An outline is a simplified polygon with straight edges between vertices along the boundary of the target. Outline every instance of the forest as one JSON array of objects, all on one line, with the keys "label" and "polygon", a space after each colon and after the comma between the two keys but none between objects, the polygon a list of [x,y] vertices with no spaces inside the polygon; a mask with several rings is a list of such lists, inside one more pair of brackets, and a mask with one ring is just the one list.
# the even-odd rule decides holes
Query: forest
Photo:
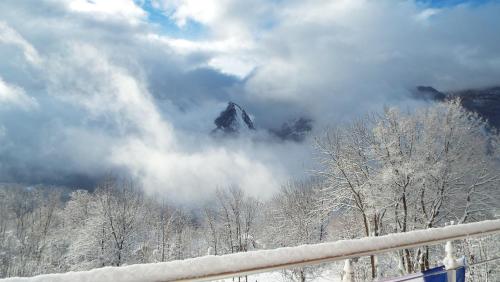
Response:
[{"label": "forest", "polygon": [[[206,201],[195,206],[177,203],[167,195],[145,193],[138,179],[111,175],[91,191],[7,183],[0,185],[0,277],[29,276],[45,273],[64,272],[104,267],[177,260],[206,255],[216,255],[389,234],[497,218],[500,213],[500,195],[499,134],[477,115],[462,108],[458,100],[405,111],[391,108],[330,127],[312,140],[319,169],[305,179],[290,179],[269,199],[254,198],[234,183],[219,187],[206,197]],[[358,281],[417,272],[439,264],[443,257],[442,245],[403,250],[385,255],[359,258],[354,264]],[[480,261],[500,254],[498,235],[483,238],[462,240],[457,245],[459,252],[466,255],[468,262]],[[309,281],[324,274],[326,268],[341,273],[341,265],[322,265],[282,271],[281,276],[288,281]],[[500,264],[490,263],[472,269],[468,274],[470,281],[485,281],[500,276]]]}]

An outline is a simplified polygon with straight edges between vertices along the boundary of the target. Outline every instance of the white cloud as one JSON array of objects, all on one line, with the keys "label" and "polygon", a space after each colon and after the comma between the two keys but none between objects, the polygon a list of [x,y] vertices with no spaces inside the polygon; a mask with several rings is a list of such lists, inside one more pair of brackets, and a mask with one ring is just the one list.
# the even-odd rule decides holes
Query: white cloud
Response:
[{"label": "white cloud", "polygon": [[[67,177],[72,174],[83,174],[97,178],[108,170],[125,170],[142,179],[147,189],[176,194],[180,198],[202,197],[218,185],[238,184],[254,194],[269,194],[282,182],[311,168],[310,144],[269,143],[237,138],[230,140],[215,140],[209,137],[214,118],[224,107],[228,100],[239,102],[254,116],[258,127],[278,127],[286,118],[311,115],[317,128],[402,99],[412,87],[423,83],[443,89],[484,86],[496,83],[500,74],[500,40],[498,36],[500,4],[473,7],[461,6],[443,9],[436,13],[410,1],[326,0],[303,1],[229,0],[192,1],[188,0],[156,1],[152,2],[180,26],[180,32],[189,32],[190,20],[202,25],[202,35],[177,38],[156,24],[148,24],[146,14],[135,1],[65,1],[40,1],[0,1],[0,40],[9,50],[12,45],[22,51],[23,59],[12,58],[10,52],[3,52],[0,69],[3,104],[16,107],[0,107],[4,143],[11,147],[0,151],[0,156],[13,161],[0,167],[0,181],[12,175],[10,171],[24,172],[26,182]],[[245,77],[241,82],[222,73]],[[37,104],[40,111],[22,110]],[[42,67],[31,67],[37,60]],[[39,5],[40,9],[32,9],[33,4]]]},{"label": "white cloud", "polygon": [[[495,51],[499,44],[495,33],[500,23],[494,18],[500,9],[500,5],[492,3],[476,7],[461,5],[444,9],[427,8],[412,1],[325,0],[280,2],[252,0],[244,1],[220,0],[203,1],[179,0],[175,1],[163,0],[158,7],[163,8],[182,26],[189,20],[201,23],[210,30],[211,40],[220,44],[208,60],[208,64],[216,69],[243,77],[255,69],[245,86],[249,100],[290,102],[302,104],[311,111],[324,113],[329,105],[342,105],[340,115],[347,114],[343,111],[354,107],[363,110],[376,103],[386,103],[388,97],[398,99],[416,85],[429,84],[442,89],[473,87],[495,84],[500,70],[497,62],[500,55]],[[170,42],[174,49],[187,53],[207,48],[206,42],[184,41]],[[229,48],[229,42],[245,42],[245,48]]]},{"label": "white cloud", "polygon": [[255,69],[255,62],[251,59],[247,59],[235,56],[234,57],[228,56],[218,56],[220,57],[215,57],[211,59],[208,63],[209,66],[222,72],[231,75],[237,76],[241,78],[245,78],[249,74]]},{"label": "white cloud", "polygon": [[234,38],[228,38],[221,40],[191,40],[168,37],[155,34],[149,34],[145,37],[153,42],[158,42],[166,45],[174,50],[178,53],[184,55],[197,52],[207,52],[215,54],[228,54],[236,52],[243,50],[249,50],[254,48],[253,42],[245,42],[239,41]]},{"label": "white cloud", "polygon": [[429,8],[425,9],[416,15],[415,18],[418,21],[425,22],[429,20],[432,17],[439,14],[441,10],[440,9],[432,8]]},{"label": "white cloud", "polygon": [[188,21],[190,20],[209,25],[222,16],[223,10],[226,6],[227,0],[206,0],[202,1],[192,0],[154,0],[154,6],[165,11],[167,13],[176,21],[179,26],[185,26]]},{"label": "white cloud", "polygon": [[0,43],[7,44],[11,44],[18,47],[22,50],[26,60],[33,64],[38,65],[41,60],[39,55],[36,49],[26,40],[15,30],[5,23],[0,21]]},{"label": "white cloud", "polygon": [[[135,177],[139,178],[147,191],[161,191],[168,192],[170,196],[189,201],[201,200],[204,194],[212,191],[219,186],[236,184],[256,196],[268,195],[279,186],[279,181],[284,179],[279,167],[268,166],[243,150],[225,148],[215,144],[206,133],[199,136],[195,145],[187,145],[186,140],[177,133],[177,129],[168,121],[163,119],[152,97],[139,79],[131,75],[127,70],[114,65],[98,50],[90,46],[78,44],[71,47],[73,51],[59,61],[51,60],[53,67],[48,69],[52,74],[50,92],[62,100],[85,109],[93,120],[105,119],[112,123],[114,128],[119,130],[116,136],[102,132],[74,130],[66,138],[72,138],[72,133],[76,136],[86,136],[85,140],[92,139],[92,135],[96,135],[96,139],[106,143],[101,145],[108,149],[101,160],[104,166],[125,168]],[[95,144],[72,139],[77,150],[90,151],[88,147]],[[68,86],[66,79],[69,76],[74,77]],[[90,77],[98,78],[90,81]],[[64,91],[69,88],[73,91]]]},{"label": "white cloud", "polygon": [[246,84],[247,94],[256,99],[269,102],[276,101],[291,102],[303,105],[312,112],[316,119],[329,122],[388,103],[396,103],[417,85],[431,85],[442,90],[487,86],[500,83],[500,67],[498,63],[500,41],[496,35],[500,21],[495,15],[500,13],[500,5],[493,3],[479,7],[457,6],[437,11],[424,9],[412,1],[370,1],[366,0],[344,1],[318,1],[295,2],[285,6],[277,16],[276,25],[261,35],[255,53],[259,63],[256,71]]},{"label": "white cloud", "polygon": [[103,20],[111,19],[112,20],[119,20],[128,22],[129,24],[136,25],[142,21],[146,15],[146,12],[139,7],[133,0],[94,0],[90,1],[86,0],[71,0],[67,4],[71,11],[87,14],[98,19]]},{"label": "white cloud", "polygon": [[207,61],[197,66],[198,67],[209,66],[226,74],[233,75],[243,78],[247,76],[255,67],[257,63],[253,58],[246,56],[246,52],[251,52],[255,49],[254,42],[237,40],[231,37],[219,40],[192,40],[173,38],[149,33],[146,37],[148,41],[156,42],[167,46],[178,54],[185,56],[193,54],[202,53],[208,54],[211,58]]},{"label": "white cloud", "polygon": [[35,98],[28,96],[23,89],[17,86],[6,83],[0,76],[0,107],[3,105],[14,105],[19,107],[25,110],[36,108],[38,104]]},{"label": "white cloud", "polygon": [[204,1],[190,0],[157,0],[152,2],[156,8],[161,10],[182,29],[186,27],[190,21],[200,24],[204,29],[208,30],[209,37],[202,37],[202,39],[178,39],[155,35],[149,35],[150,38],[163,42],[182,55],[190,55],[197,52],[209,53],[209,59],[199,66],[208,66],[224,73],[243,78],[250,74],[261,61],[265,61],[265,58],[260,58],[257,51],[258,38],[267,26],[271,25],[278,9],[277,4],[272,1],[258,0],[241,1],[237,0],[208,0]]},{"label": "white cloud", "polygon": [[253,196],[266,197],[271,195],[285,179],[283,174],[277,173],[276,169],[267,165],[256,159],[252,159],[244,152],[233,151],[217,146],[205,150],[201,149],[192,153],[166,150],[160,147],[155,147],[140,139],[129,139],[127,143],[113,149],[112,159],[115,164],[130,168],[133,174],[143,181],[145,188],[149,191],[160,192],[164,191],[169,192],[171,196],[182,200],[195,201],[203,200],[204,195],[212,192],[218,187],[222,187],[232,184],[238,185]]}]

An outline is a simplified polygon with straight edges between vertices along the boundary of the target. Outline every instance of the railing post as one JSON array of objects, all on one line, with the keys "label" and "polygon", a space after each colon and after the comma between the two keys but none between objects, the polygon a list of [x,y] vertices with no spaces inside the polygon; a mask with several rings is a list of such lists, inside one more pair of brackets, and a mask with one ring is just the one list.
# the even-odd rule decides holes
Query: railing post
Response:
[{"label": "railing post", "polygon": [[342,282],[354,282],[354,271],[352,267],[352,263],[350,259],[346,259],[345,262],[343,270],[343,277]]},{"label": "railing post", "polygon": [[460,264],[457,259],[455,259],[453,255],[454,251],[454,249],[453,245],[451,241],[447,241],[446,245],[445,246],[445,257],[443,261],[444,266],[447,271],[447,280],[450,282],[456,281],[456,270],[460,265]]},{"label": "railing post", "polygon": [[460,266],[458,262],[458,260],[453,257],[454,249],[453,245],[451,241],[447,241],[446,245],[445,246],[445,258],[443,259],[443,263],[446,269],[449,270],[455,269],[459,267]]}]

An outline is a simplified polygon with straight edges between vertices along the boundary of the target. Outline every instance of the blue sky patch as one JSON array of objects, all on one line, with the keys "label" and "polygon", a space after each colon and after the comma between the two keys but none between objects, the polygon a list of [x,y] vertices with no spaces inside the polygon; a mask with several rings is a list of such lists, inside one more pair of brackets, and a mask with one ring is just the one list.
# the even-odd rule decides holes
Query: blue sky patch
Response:
[{"label": "blue sky patch", "polygon": [[160,27],[160,32],[166,35],[178,38],[189,39],[198,39],[208,32],[207,28],[201,24],[192,20],[188,20],[184,26],[180,27],[177,24],[171,17],[171,15],[167,14],[163,11],[152,6],[152,2],[148,0],[143,2],[141,6],[148,14],[148,19],[151,23],[156,24]]}]

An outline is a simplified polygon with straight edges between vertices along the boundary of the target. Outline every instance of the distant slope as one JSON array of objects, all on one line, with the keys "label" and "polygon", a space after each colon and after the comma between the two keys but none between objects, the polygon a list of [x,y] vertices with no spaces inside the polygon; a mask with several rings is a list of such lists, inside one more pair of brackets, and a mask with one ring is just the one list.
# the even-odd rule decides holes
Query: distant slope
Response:
[{"label": "distant slope", "polygon": [[500,86],[498,86],[480,89],[472,89],[450,92],[441,92],[430,86],[418,86],[414,96],[419,99],[438,101],[442,101],[460,97],[463,107],[470,111],[478,113],[483,118],[488,121],[490,125],[500,130]]}]

